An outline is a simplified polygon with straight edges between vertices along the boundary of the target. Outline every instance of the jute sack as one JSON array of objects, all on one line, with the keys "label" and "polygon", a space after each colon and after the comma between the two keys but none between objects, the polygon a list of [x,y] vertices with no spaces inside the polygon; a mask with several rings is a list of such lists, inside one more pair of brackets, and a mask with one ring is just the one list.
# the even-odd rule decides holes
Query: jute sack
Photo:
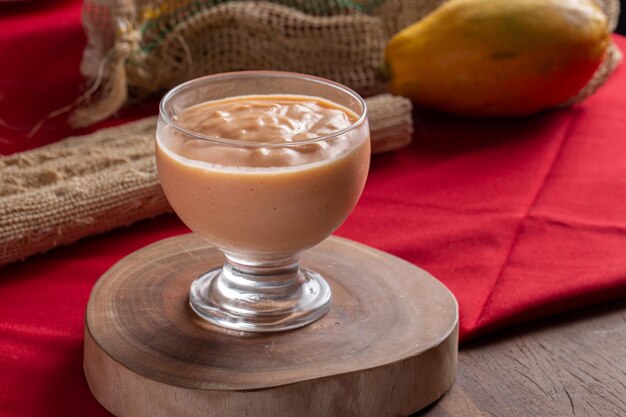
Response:
[{"label": "jute sack", "polygon": [[[351,87],[365,96],[385,91],[385,82],[380,71],[387,42],[392,35],[428,14],[446,0],[282,0],[260,1],[196,0],[84,0],[83,21],[88,40],[80,70],[100,87],[100,95],[75,112],[70,120],[76,126],[88,125],[108,117],[119,109],[129,97],[140,97],[170,88],[186,80],[212,73],[251,69],[271,69],[308,73],[335,80]],[[613,45],[603,65],[581,93],[564,103],[568,105],[581,100],[595,91],[618,64],[621,54]],[[598,0],[609,19],[611,31],[616,27],[619,11],[619,0]]]},{"label": "jute sack", "polygon": [[[71,243],[83,237],[103,232],[169,211],[170,207],[162,191],[156,171],[154,149],[156,117],[146,119],[107,129],[85,136],[70,138],[37,149],[8,156],[0,156],[0,266],[59,245]],[[374,153],[396,149],[408,145],[412,136],[412,109],[410,100],[385,94],[367,98],[372,147]]]}]

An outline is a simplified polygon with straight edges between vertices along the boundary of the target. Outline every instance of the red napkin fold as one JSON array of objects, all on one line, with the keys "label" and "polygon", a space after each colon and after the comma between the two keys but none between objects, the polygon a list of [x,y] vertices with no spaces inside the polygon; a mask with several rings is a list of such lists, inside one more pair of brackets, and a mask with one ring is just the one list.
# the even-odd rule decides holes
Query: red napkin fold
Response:
[{"label": "red napkin fold", "polygon": [[[452,290],[460,304],[462,340],[517,322],[626,295],[626,74],[622,67],[597,94],[578,107],[517,120],[479,120],[456,118],[428,112],[417,112],[414,145],[402,151],[375,157],[365,192],[357,208],[337,234],[392,253],[429,271]],[[120,258],[150,243],[188,230],[173,216],[164,216],[88,240],[0,269],[0,417],[110,415],[91,397],[81,371],[83,320],[88,295],[97,278]],[[74,0],[4,6],[0,24],[0,153],[10,153],[39,146],[87,130],[71,131],[64,124],[64,117],[53,119],[29,140],[27,130],[46,114],[73,101],[82,82],[77,70],[85,41],[80,22],[80,4]],[[156,112],[153,103],[129,108],[121,116],[89,130]],[[616,43],[625,50],[626,39],[615,35]]]}]

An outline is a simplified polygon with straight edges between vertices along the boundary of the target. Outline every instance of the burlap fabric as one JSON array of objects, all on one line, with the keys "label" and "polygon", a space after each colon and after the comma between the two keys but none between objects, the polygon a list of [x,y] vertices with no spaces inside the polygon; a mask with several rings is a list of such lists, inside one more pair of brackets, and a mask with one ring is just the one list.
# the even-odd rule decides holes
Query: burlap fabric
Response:
[{"label": "burlap fabric", "polygon": [[[87,136],[69,138],[48,146],[9,156],[0,157],[0,266],[59,245],[71,243],[83,237],[109,230],[169,211],[170,207],[162,192],[156,172],[154,150],[156,118],[152,117],[121,126],[102,130]],[[395,149],[410,143],[412,131],[411,103],[406,99],[385,94],[367,99],[372,139],[373,153]]]},{"label": "burlap fabric", "polygon": [[[365,96],[386,90],[380,70],[387,41],[393,34],[423,17],[446,0],[274,0],[270,1],[182,0],[84,0],[83,19],[88,38],[81,69],[85,75],[97,81],[101,95],[74,113],[70,121],[76,125],[88,125],[108,117],[120,108],[130,95],[142,96],[172,87],[186,80],[211,73],[250,69],[272,69],[308,73],[336,80],[353,88]],[[589,95],[601,85],[619,61],[619,52],[613,47],[604,64],[582,94],[567,101],[570,105]],[[598,0],[609,18],[611,30],[615,29],[619,12],[619,0]]]}]

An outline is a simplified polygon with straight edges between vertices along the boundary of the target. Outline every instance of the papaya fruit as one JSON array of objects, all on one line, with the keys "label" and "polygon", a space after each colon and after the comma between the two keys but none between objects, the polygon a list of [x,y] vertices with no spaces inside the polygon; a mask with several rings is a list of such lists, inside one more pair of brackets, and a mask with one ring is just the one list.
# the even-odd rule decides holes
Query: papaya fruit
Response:
[{"label": "papaya fruit", "polygon": [[592,0],[450,0],[421,20],[396,34],[387,44],[385,56],[391,78],[389,86],[392,93],[409,97],[414,103],[452,113],[474,116],[516,116],[530,114],[560,104],[580,91],[590,79],[604,58],[611,40],[606,16]]}]

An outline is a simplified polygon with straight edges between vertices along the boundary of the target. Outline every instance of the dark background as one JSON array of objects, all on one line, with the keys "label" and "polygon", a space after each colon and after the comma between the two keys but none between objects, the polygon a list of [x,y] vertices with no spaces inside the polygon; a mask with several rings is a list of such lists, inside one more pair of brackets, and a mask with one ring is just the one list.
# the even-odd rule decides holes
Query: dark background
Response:
[{"label": "dark background", "polygon": [[624,13],[626,13],[626,0],[620,0],[619,5],[620,3],[621,9],[619,15],[619,25],[618,23],[617,28],[616,33],[621,33],[622,35],[626,35],[626,16],[624,16]]}]

